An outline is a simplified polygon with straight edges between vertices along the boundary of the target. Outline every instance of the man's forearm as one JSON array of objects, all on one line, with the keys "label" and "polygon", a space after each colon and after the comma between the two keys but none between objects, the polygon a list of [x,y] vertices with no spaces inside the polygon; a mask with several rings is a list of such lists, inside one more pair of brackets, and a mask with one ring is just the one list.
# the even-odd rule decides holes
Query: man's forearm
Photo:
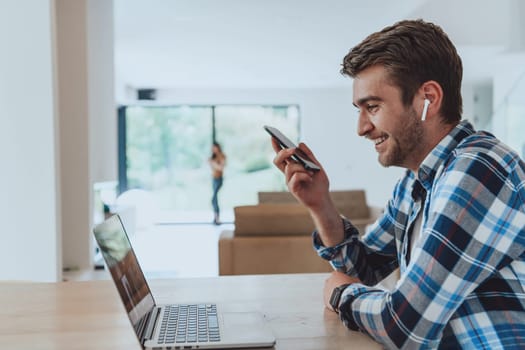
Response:
[{"label": "man's forearm", "polygon": [[310,208],[310,213],[324,246],[328,247],[332,247],[342,242],[344,237],[344,227],[341,216],[331,201],[320,207],[317,209]]}]

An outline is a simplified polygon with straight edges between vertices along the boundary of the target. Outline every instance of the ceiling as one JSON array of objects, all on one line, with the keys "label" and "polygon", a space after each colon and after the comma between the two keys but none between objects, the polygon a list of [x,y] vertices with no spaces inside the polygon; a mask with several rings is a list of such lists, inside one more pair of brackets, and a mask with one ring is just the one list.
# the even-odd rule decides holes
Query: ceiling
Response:
[{"label": "ceiling", "polygon": [[513,0],[502,0],[495,2],[488,0],[464,0],[458,4],[452,0],[435,1],[415,0],[392,1],[388,0],[325,0],[321,1],[295,0],[115,0],[115,67],[117,82],[133,88],[303,88],[348,86],[348,80],[338,73],[343,55],[367,35],[401,19],[410,18],[422,18],[439,23],[456,44],[464,62],[465,81],[481,81],[490,79],[503,53],[509,50],[509,33],[515,24],[512,18]]}]

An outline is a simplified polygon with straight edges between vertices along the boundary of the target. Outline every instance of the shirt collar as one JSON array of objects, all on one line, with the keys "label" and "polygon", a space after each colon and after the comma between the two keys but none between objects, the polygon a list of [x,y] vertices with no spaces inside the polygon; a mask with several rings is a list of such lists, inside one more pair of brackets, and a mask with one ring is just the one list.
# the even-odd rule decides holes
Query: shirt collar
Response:
[{"label": "shirt collar", "polygon": [[423,186],[427,191],[431,188],[433,181],[438,169],[463,139],[470,135],[474,134],[475,132],[474,128],[471,123],[466,120],[463,120],[450,131],[435,147],[427,156],[423,161],[418,171],[418,178],[421,182]]},{"label": "shirt collar", "polygon": [[414,180],[412,187],[411,195],[413,200],[416,201],[426,198],[426,190],[423,186],[419,180],[415,179]]}]

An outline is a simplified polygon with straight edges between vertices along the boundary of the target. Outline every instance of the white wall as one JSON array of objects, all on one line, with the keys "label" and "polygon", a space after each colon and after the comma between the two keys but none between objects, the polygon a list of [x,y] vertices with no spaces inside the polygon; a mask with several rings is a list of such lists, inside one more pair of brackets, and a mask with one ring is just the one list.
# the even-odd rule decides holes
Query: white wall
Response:
[{"label": "white wall", "polygon": [[[525,2],[518,0],[511,0],[511,6],[509,10],[508,23],[509,27],[508,38],[508,45],[502,50],[494,64],[494,76],[492,84],[493,97],[492,104],[493,108],[492,131],[505,142],[507,141],[507,121],[505,117],[506,114],[504,108],[506,107],[505,100],[516,87],[517,81],[525,76]],[[522,150],[516,150],[521,153]]]},{"label": "white wall", "polygon": [[[495,77],[493,85],[493,99],[494,117],[492,120],[492,129],[496,136],[500,137],[503,141],[507,141],[508,126],[507,124],[505,108],[506,108],[506,99],[516,87],[517,80],[525,76],[525,64],[517,65],[513,63],[517,61],[525,63],[525,52],[513,53],[501,58],[501,66],[499,72]],[[516,151],[521,153],[521,149]]]},{"label": "white wall", "polygon": [[53,68],[54,64],[53,0],[5,0],[0,3],[0,40],[2,47],[0,58],[0,157],[2,165],[0,180],[2,191],[0,202],[1,241],[0,248],[0,280],[24,280],[55,281],[61,278],[60,221],[58,217],[58,209],[60,200],[57,146],[56,142],[57,126],[54,87],[55,81]]}]

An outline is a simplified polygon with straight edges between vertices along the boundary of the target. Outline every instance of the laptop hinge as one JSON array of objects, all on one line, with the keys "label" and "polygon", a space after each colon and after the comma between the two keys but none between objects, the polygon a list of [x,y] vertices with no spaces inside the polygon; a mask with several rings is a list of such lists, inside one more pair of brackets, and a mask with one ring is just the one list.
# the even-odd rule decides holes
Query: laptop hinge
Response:
[{"label": "laptop hinge", "polygon": [[152,309],[152,310],[149,314],[149,315],[148,319],[146,323],[146,327],[144,330],[142,338],[142,342],[143,342],[152,338],[157,319],[160,313],[161,308],[160,310],[159,306]]}]

